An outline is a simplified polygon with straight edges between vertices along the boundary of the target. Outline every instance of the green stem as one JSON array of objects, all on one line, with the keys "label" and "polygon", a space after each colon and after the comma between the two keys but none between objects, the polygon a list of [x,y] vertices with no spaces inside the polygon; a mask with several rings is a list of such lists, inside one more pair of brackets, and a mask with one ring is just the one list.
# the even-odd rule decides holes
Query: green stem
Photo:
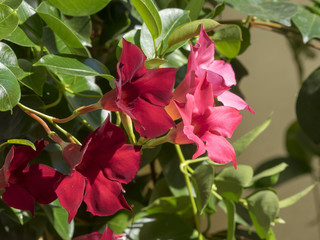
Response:
[{"label": "green stem", "polygon": [[75,92],[68,88],[65,88],[65,92],[66,91],[76,96],[84,97],[89,98],[99,98],[100,100],[101,96],[99,95],[89,95]]},{"label": "green stem", "polygon": [[225,198],[225,202],[224,200],[227,209],[228,225],[227,236],[227,240],[235,240],[235,226],[236,228],[235,221],[235,205],[233,201],[226,199]]},{"label": "green stem", "polygon": [[[201,234],[199,218],[198,217],[198,211],[195,200],[193,196],[192,188],[191,186],[191,182],[188,175],[186,174],[184,174],[185,181],[186,183],[190,198],[190,201],[192,206],[194,218],[196,228],[199,234],[199,240],[204,240],[204,238],[202,234]],[[184,164],[186,161],[179,144],[175,144],[176,151],[181,164]]]}]

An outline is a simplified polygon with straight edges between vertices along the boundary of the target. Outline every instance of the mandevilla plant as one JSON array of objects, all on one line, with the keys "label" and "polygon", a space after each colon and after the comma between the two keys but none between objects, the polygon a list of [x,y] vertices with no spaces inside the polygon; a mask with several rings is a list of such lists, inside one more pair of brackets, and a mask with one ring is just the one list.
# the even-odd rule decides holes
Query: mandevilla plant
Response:
[{"label": "mandevilla plant", "polygon": [[[111,0],[67,0],[5,0],[0,3],[0,137],[1,164],[0,175],[0,238],[4,239],[145,240],[228,239],[277,239],[272,228],[276,223],[284,223],[279,209],[291,206],[316,187],[320,176],[312,167],[320,155],[320,69],[315,70],[301,85],[296,104],[297,121],[288,128],[286,141],[288,156],[281,161],[270,161],[254,170],[251,166],[237,162],[237,158],[270,124],[272,116],[239,139],[230,140],[242,119],[242,111],[256,114],[240,93],[237,83],[248,73],[237,57],[250,47],[250,29],[256,26],[285,35],[292,47],[301,79],[303,70],[299,56],[303,51],[320,50],[320,1],[312,0],[309,7],[283,1],[251,0],[242,1],[228,0]],[[290,197],[280,200],[273,186],[302,174],[311,174],[315,183]],[[220,207],[227,214],[226,231],[212,232],[211,218]],[[227,6],[240,11],[248,18],[233,21],[215,20]]]}]

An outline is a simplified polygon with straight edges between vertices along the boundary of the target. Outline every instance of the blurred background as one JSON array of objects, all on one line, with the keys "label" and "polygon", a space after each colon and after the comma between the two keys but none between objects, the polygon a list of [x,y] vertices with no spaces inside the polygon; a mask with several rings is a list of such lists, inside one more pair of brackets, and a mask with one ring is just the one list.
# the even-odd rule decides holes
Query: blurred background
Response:
[{"label": "blurred background", "polygon": [[[239,58],[243,65],[247,68],[249,75],[243,78],[240,83],[240,88],[250,106],[256,111],[255,116],[247,111],[243,111],[243,120],[233,136],[234,140],[241,136],[262,123],[267,119],[271,112],[273,112],[272,122],[265,132],[260,135],[245,151],[238,159],[238,164],[247,164],[255,168],[266,161],[287,155],[285,143],[286,132],[291,123],[296,120],[295,109],[296,98],[300,87],[298,70],[294,60],[293,55],[288,42],[282,35],[265,30],[254,28],[251,31],[251,45]],[[287,223],[283,224],[276,224],[274,229],[277,239],[284,240],[288,239],[292,240],[299,239],[320,239],[319,228],[317,221],[316,207],[319,208],[319,202],[316,203],[315,193],[311,192],[297,203],[290,207],[281,209],[279,215]],[[278,194],[280,200],[290,196],[304,189],[312,184],[312,180],[310,175],[303,175],[281,184],[276,187]],[[303,79],[306,79],[310,73],[320,66],[320,51],[312,49],[315,54],[313,58],[303,57],[303,64],[304,70]],[[244,16],[239,12],[228,7],[217,20],[226,20],[243,19]],[[225,229],[226,217],[224,213],[219,214],[214,214],[212,221],[214,227],[213,231]],[[301,4],[308,3],[310,6],[310,1],[290,1]]]}]

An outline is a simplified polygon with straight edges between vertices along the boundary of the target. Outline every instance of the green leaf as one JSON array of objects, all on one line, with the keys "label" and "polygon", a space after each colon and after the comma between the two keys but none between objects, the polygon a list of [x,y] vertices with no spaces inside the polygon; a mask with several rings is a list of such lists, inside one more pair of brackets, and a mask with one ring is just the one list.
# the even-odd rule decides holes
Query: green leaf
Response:
[{"label": "green leaf", "polygon": [[37,12],[40,16],[47,24],[53,31],[56,35],[57,34],[73,53],[76,54],[85,56],[89,56],[89,54],[77,36],[72,30],[70,27],[69,27],[58,18],[59,16],[55,8],[51,6],[46,2],[42,2],[36,10]]},{"label": "green leaf", "polygon": [[32,7],[25,1],[23,1],[19,7],[17,12],[19,19],[19,24],[23,24],[27,19],[36,13]]},{"label": "green leaf", "polygon": [[201,24],[203,24],[203,26],[206,31],[210,31],[214,29],[219,25],[221,25],[219,23],[211,19],[202,19],[200,20],[196,20],[189,23],[184,24],[177,28],[171,33],[169,37],[168,42],[169,47],[171,47],[176,44],[183,41],[187,40],[200,34]]},{"label": "green leaf", "polygon": [[302,198],[308,194],[316,185],[316,183],[312,185],[299,192],[298,193],[291,196],[287,198],[280,201],[279,202],[279,208],[285,208],[290,206],[294,204],[300,200]]},{"label": "green leaf", "polygon": [[132,0],[132,2],[135,7],[139,13],[143,20],[147,26],[154,40],[160,36],[162,29],[162,23],[157,9],[152,0]]},{"label": "green leaf", "polygon": [[288,166],[289,165],[285,163],[281,163],[277,165],[261,172],[257,174],[253,177],[251,183],[248,185],[260,185],[264,186],[268,185],[273,185],[277,182],[279,175],[279,173],[283,172]]},{"label": "green leaf", "polygon": [[[1,215],[5,215],[11,219],[11,220],[20,225],[20,228],[22,224],[23,225],[27,217],[31,218],[30,217],[26,211],[19,210],[8,206],[1,198],[0,200],[0,211]],[[28,216],[25,216],[26,215]]]},{"label": "green leaf", "polygon": [[215,45],[218,51],[222,54],[228,58],[234,58],[239,54],[241,45],[242,38],[241,29],[239,26],[235,25],[229,25],[216,31],[212,37],[215,43]]},{"label": "green leaf", "polygon": [[149,59],[145,61],[145,66],[149,69],[153,69],[157,68],[163,64],[169,62],[165,59],[157,58],[152,58],[154,59]]},{"label": "green leaf", "polygon": [[202,215],[203,211],[207,205],[211,194],[211,191],[214,179],[214,169],[212,165],[208,164],[206,165],[201,165],[197,167],[192,175],[193,183],[197,198],[196,199],[197,205],[201,215]]},{"label": "green leaf", "polygon": [[320,110],[319,112],[320,106],[320,68],[318,68],[305,80],[299,92],[296,104],[296,113],[298,121],[300,126],[309,138],[313,140],[314,143],[319,144],[320,142]]},{"label": "green leaf", "polygon": [[56,0],[48,0],[49,3],[54,6],[58,8],[63,14],[73,16],[87,16],[96,13],[104,8],[111,0],[89,0],[91,1],[85,0],[70,0],[66,1]]},{"label": "green leaf", "polygon": [[7,40],[21,46],[28,47],[34,47],[36,46],[35,42],[34,44],[20,27],[17,27],[9,36],[5,38]]},{"label": "green leaf", "polygon": [[[168,40],[171,33],[178,27],[186,23],[191,21],[188,15],[188,12],[180,9],[174,8],[166,9],[159,11],[160,16],[162,24],[162,31],[160,36],[156,39],[156,43],[157,47],[156,51],[159,56],[165,53],[165,52],[169,52],[174,50],[174,48],[168,49]],[[152,37],[150,32],[145,24],[143,24],[140,38],[141,48],[149,59],[155,56],[155,51]],[[174,47],[177,49],[181,44]]]},{"label": "green leaf", "polygon": [[43,45],[43,39],[42,41],[43,35],[43,24],[42,20],[38,14],[35,14],[27,18],[27,20],[21,25],[20,26],[21,28],[27,36],[31,41],[38,45]]},{"label": "green leaf", "polygon": [[104,77],[108,79],[113,79],[112,75],[108,75],[108,69],[95,59],[85,58],[62,56],[50,54],[42,57],[39,61],[34,64],[34,66],[43,66],[48,68],[54,72],[59,73],[75,76],[100,76]]},{"label": "green leaf", "polygon": [[1,63],[0,64],[0,111],[5,111],[12,110],[12,109],[19,101],[21,96],[20,87],[16,77],[15,76],[6,66]]},{"label": "green leaf", "polygon": [[113,230],[115,234],[120,234],[124,232],[125,228],[126,228],[130,225],[130,221],[131,213],[127,210],[120,210],[115,214],[113,215],[111,219],[107,222],[108,227]]},{"label": "green leaf", "polygon": [[216,180],[222,180],[234,182],[239,184],[243,187],[244,187],[248,186],[251,180],[253,175],[253,168],[247,165],[238,165],[236,170],[234,167],[229,167],[225,168],[219,173],[215,179]]},{"label": "green leaf", "polygon": [[71,239],[74,229],[74,223],[73,219],[69,225],[68,222],[68,213],[60,204],[58,200],[56,200],[51,203],[47,205],[43,205],[44,210],[50,222],[56,231],[62,239],[67,240]]},{"label": "green leaf", "polygon": [[189,15],[191,20],[196,20],[198,17],[202,9],[202,7],[205,1],[203,0],[190,0],[185,9],[185,10],[189,11]]},{"label": "green leaf", "polygon": [[34,150],[36,151],[36,149],[34,145],[31,141],[24,139],[10,139],[4,143],[3,142],[0,146],[0,148],[3,146],[7,144],[17,144],[29,146]]},{"label": "green leaf", "polygon": [[279,201],[277,195],[272,191],[266,190],[262,190],[250,195],[247,199],[249,213],[257,233],[260,238],[266,238],[270,227],[270,224],[274,221],[278,214],[279,210]]},{"label": "green leaf", "polygon": [[293,22],[297,27],[301,33],[303,38],[303,43],[307,43],[310,39],[320,37],[320,31],[319,27],[320,23],[320,16],[312,13],[301,7],[300,7],[297,13],[292,19]]},{"label": "green leaf", "polygon": [[241,196],[243,191],[243,187],[237,182],[230,180],[223,180],[215,179],[214,183],[215,183],[217,189],[217,193],[223,197],[225,199],[227,199],[233,201],[238,202]]},{"label": "green leaf", "polygon": [[1,4],[0,5],[0,13],[1,11],[0,18],[0,40],[7,37],[8,36],[15,30],[18,25],[19,19],[15,11],[8,6]]},{"label": "green leaf", "polygon": [[271,113],[267,120],[263,122],[263,123],[246,134],[237,140],[232,144],[235,150],[237,156],[240,156],[243,151],[252,143],[254,139],[260,135],[269,125],[271,123],[272,115]]},{"label": "green leaf", "polygon": [[147,212],[149,215],[165,213],[171,214],[175,214],[180,216],[183,218],[191,218],[193,214],[189,196],[182,196],[178,197],[163,197],[154,201],[154,202],[145,208],[143,210]]},{"label": "green leaf", "polygon": [[12,8],[13,9],[17,9],[23,1],[24,0],[6,0],[0,3],[8,6]]}]

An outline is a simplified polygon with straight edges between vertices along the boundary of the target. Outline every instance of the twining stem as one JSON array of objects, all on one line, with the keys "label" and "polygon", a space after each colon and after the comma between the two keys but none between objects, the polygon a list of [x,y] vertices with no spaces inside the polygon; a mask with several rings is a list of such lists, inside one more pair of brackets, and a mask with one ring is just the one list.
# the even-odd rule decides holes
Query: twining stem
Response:
[{"label": "twining stem", "polygon": [[[188,175],[186,174],[184,174],[185,181],[186,183],[190,198],[190,201],[192,206],[194,218],[196,228],[199,234],[199,240],[204,240],[204,238],[202,234],[201,233],[200,224],[198,215],[198,211],[193,194],[191,184],[191,182]],[[181,164],[184,164],[186,161],[180,147],[180,145],[176,144],[175,145],[176,151]]]}]

